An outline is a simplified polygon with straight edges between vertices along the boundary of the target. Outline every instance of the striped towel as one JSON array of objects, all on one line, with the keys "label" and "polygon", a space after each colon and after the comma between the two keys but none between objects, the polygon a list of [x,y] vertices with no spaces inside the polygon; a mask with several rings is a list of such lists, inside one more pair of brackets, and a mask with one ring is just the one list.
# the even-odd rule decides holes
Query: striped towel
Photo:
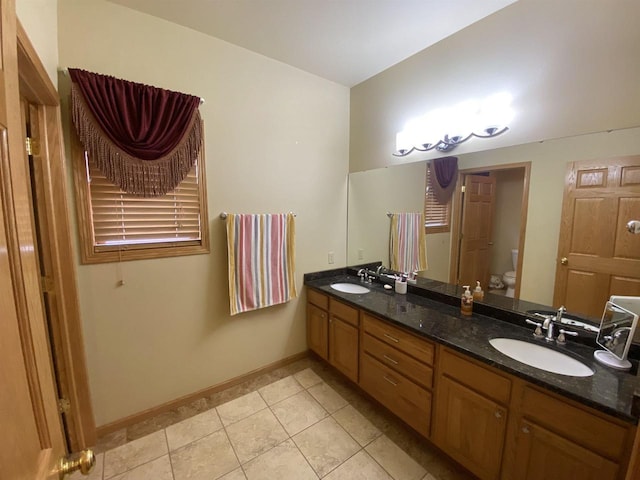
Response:
[{"label": "striped towel", "polygon": [[295,233],[294,214],[228,214],[226,221],[229,268],[230,311],[232,315],[286,302],[297,296],[295,281]]},{"label": "striped towel", "polygon": [[423,213],[397,213],[391,215],[390,236],[389,246],[390,250],[390,268],[395,271],[409,273],[415,271],[420,271],[428,269],[427,264],[424,218]]}]

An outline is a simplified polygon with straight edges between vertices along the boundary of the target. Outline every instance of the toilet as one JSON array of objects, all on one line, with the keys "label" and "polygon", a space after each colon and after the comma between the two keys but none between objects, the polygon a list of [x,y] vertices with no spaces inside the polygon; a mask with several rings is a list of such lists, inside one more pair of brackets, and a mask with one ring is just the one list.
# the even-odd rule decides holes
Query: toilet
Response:
[{"label": "toilet", "polygon": [[505,272],[502,279],[507,288],[505,296],[510,297],[514,297],[515,289],[516,277],[516,273],[518,258],[518,249],[511,249],[512,263],[514,270]]}]

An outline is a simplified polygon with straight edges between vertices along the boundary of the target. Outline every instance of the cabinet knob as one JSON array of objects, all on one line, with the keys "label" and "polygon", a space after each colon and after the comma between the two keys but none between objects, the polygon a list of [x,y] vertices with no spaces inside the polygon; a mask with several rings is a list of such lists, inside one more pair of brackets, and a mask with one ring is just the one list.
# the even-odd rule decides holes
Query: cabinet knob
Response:
[{"label": "cabinet knob", "polygon": [[496,410],[494,414],[497,419],[501,419],[503,415],[503,412],[499,410]]},{"label": "cabinet knob", "polygon": [[524,425],[521,430],[522,430],[523,433],[528,434],[530,433],[530,429],[528,425]]}]

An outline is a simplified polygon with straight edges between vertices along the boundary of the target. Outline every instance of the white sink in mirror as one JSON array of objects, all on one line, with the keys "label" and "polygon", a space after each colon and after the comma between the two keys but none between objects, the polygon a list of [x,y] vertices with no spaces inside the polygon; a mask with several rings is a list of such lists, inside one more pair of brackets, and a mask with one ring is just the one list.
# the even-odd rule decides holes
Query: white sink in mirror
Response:
[{"label": "white sink in mirror", "polygon": [[581,377],[587,377],[593,375],[594,371],[588,366],[570,356],[544,346],[525,341],[507,338],[495,338],[488,341],[492,346],[505,355],[520,362],[536,368],[561,375]]},{"label": "white sink in mirror", "polygon": [[333,289],[343,293],[362,294],[369,293],[370,289],[361,285],[350,283],[334,283],[329,286]]}]

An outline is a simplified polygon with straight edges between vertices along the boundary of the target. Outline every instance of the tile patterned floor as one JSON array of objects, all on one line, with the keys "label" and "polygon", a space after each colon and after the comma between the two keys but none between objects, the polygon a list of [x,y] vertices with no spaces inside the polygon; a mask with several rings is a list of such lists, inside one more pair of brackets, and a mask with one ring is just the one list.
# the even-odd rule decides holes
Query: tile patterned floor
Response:
[{"label": "tile patterned floor", "polygon": [[[472,478],[418,435],[324,364],[311,357],[300,361],[136,425],[101,438],[97,447],[97,463],[88,480],[301,480],[322,478],[329,480],[466,480]],[[72,480],[86,478],[74,473]]]}]

